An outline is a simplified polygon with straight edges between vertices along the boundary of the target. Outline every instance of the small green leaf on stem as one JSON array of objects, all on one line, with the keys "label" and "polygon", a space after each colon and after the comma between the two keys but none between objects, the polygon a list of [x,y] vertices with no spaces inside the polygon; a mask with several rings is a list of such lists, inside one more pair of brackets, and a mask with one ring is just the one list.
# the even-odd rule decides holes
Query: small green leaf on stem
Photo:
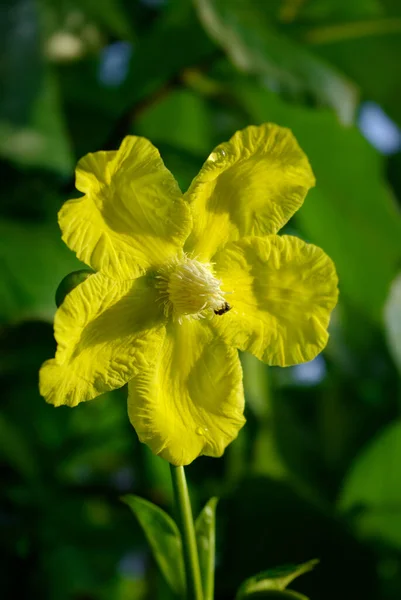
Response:
[{"label": "small green leaf on stem", "polygon": [[160,508],[152,503],[142,498],[132,495],[122,497],[122,501],[126,503],[132,511],[138,520],[151,547],[155,559],[160,569],[169,585],[174,592],[183,597],[185,593],[185,579],[181,536],[177,526],[171,517]]},{"label": "small green leaf on stem", "polygon": [[[236,600],[241,600],[247,598],[255,597],[283,598],[304,600],[305,597],[295,592],[287,590],[283,593],[285,589],[293,580],[301,575],[310,571],[314,568],[319,561],[315,559],[299,565],[288,565],[268,570],[260,573],[244,581],[237,593]],[[258,593],[266,593],[266,596],[261,595]],[[273,592],[273,595],[269,595],[268,592]]]},{"label": "small green leaf on stem", "polygon": [[196,520],[195,525],[200,567],[203,586],[204,600],[213,600],[214,596],[214,581],[215,559],[215,532],[216,510],[218,498],[213,496],[204,507]]}]

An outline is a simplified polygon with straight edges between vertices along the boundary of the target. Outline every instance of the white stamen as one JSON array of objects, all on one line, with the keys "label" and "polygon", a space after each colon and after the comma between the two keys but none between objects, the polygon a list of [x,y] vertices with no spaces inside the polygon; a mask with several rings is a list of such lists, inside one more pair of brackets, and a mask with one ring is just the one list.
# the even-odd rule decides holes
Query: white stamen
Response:
[{"label": "white stamen", "polygon": [[213,315],[213,311],[220,310],[225,303],[224,293],[220,289],[221,281],[214,276],[212,264],[208,263],[203,263],[195,259],[190,258],[184,255],[181,259],[176,258],[160,270],[156,277],[156,285],[160,292],[159,301],[163,303],[165,315],[182,323],[183,318],[193,318],[198,319]]}]

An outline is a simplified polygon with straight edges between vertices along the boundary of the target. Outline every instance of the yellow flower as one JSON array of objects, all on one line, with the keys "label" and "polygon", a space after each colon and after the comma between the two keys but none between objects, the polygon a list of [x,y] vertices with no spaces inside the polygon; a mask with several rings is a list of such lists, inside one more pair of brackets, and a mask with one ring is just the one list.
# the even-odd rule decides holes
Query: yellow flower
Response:
[{"label": "yellow flower", "polygon": [[279,237],[276,233],[298,209],[315,181],[309,162],[289,130],[270,124],[251,126],[239,132],[212,152],[186,194],[182,195],[174,178],[164,165],[156,148],[146,138],[127,136],[118,151],[90,153],[77,164],[76,186],[85,196],[65,203],[58,216],[64,240],[80,259],[97,271],[67,295],[55,316],[56,357],[43,364],[40,375],[40,392],[51,404],[72,406],[128,383],[128,413],[139,438],[155,452],[176,465],[186,465],[200,455],[220,456],[244,424],[242,374],[237,349],[248,351],[270,365],[287,366],[311,360],[326,346],[330,313],[337,301],[337,278],[333,263],[320,248],[287,235]]}]

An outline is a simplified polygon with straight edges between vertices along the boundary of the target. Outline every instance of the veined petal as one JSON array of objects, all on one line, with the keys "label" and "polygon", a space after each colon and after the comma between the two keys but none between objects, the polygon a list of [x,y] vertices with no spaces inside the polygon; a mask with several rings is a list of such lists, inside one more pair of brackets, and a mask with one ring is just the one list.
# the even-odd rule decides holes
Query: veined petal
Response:
[{"label": "veined petal", "polygon": [[149,445],[153,452],[160,455],[174,465],[187,465],[200,455],[221,456],[226,446],[233,440],[244,423],[243,411],[244,403],[241,366],[236,350],[228,347],[216,338],[207,321],[187,320],[181,325],[173,323],[169,326],[155,365],[140,372],[129,384],[128,409],[130,419],[141,441]]},{"label": "veined petal", "polygon": [[338,295],[336,274],[333,261],[319,248],[292,236],[270,236],[263,238],[250,237],[230,244],[215,257],[216,276],[222,279],[222,288],[231,307],[230,311],[213,319],[213,323],[226,342],[253,354],[270,365],[288,366],[312,360],[326,345],[328,338],[327,329],[331,312],[336,304]]},{"label": "veined petal", "polygon": [[128,279],[144,273],[148,267],[157,267],[181,248],[191,228],[191,215],[173,176],[165,166],[156,148],[146,138],[127,136],[118,151],[90,153],[79,161],[76,172],[76,186],[86,196],[66,202],[59,213],[59,222],[65,243],[77,254],[78,258],[96,270],[116,279]]},{"label": "veined petal", "polygon": [[100,273],[96,273],[79,285],[66,296],[55,317],[55,335],[58,345],[55,358],[44,363],[40,372],[40,391],[47,401],[57,406],[63,404],[74,406],[83,401],[88,400],[107,391],[121,387],[140,370],[148,368],[159,348],[164,335],[164,318],[161,313],[161,308],[156,302],[156,294],[152,280],[145,277],[123,282],[109,279]]},{"label": "veined petal", "polygon": [[250,126],[236,133],[229,141],[218,146],[211,154],[194,180],[185,196],[191,206],[194,224],[192,232],[187,241],[186,249],[200,259],[207,260],[211,257],[228,242],[250,235],[262,236],[275,233],[282,227],[302,204],[307,192],[316,183],[308,161],[290,130],[269,123],[259,126]]}]

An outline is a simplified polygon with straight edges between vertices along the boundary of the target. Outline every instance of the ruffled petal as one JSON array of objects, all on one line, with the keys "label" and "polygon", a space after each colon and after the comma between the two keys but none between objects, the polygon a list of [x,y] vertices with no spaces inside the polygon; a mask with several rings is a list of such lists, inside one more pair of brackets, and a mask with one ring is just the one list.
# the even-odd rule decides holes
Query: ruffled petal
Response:
[{"label": "ruffled petal", "polygon": [[236,350],[228,347],[215,336],[207,322],[187,319],[182,325],[173,323],[169,326],[155,366],[141,371],[129,384],[128,410],[130,419],[141,441],[149,445],[154,453],[160,455],[174,465],[187,465],[200,455],[221,456],[225,448],[236,436],[245,421],[243,414],[244,403],[241,366]]},{"label": "ruffled petal", "polygon": [[328,337],[327,329],[331,312],[336,304],[338,295],[336,271],[333,262],[320,248],[290,236],[269,236],[264,238],[251,237],[230,244],[215,257],[216,276],[222,279],[222,286],[232,310],[223,315],[214,317],[213,324],[226,342],[242,350],[248,351],[270,365],[288,366],[312,360],[326,345]]},{"label": "ruffled petal", "polygon": [[185,196],[191,206],[194,224],[192,232],[186,243],[187,251],[204,260],[208,260],[227,243],[249,235],[262,236],[275,233],[282,227],[302,204],[307,192],[316,182],[306,156],[299,146],[290,130],[269,123],[259,126],[251,126],[236,133],[229,141],[218,146],[207,159],[200,172],[194,180]]},{"label": "ruffled petal", "polygon": [[149,267],[157,267],[181,248],[191,229],[191,215],[174,178],[164,164],[157,149],[144,137],[127,136],[118,151],[90,153],[79,161],[76,172],[76,186],[86,196],[66,202],[59,213],[59,222],[65,243],[77,254],[78,258],[93,268],[112,278],[127,279],[143,274]]},{"label": "ruffled petal", "polygon": [[55,315],[55,335],[58,345],[55,358],[44,363],[40,371],[40,391],[47,401],[57,406],[64,404],[74,406],[81,402],[95,397],[107,391],[121,387],[141,369],[147,369],[153,362],[164,336],[164,318],[157,303],[153,282],[144,277],[131,281],[121,282],[109,279],[99,272],[91,276],[68,294]]}]

